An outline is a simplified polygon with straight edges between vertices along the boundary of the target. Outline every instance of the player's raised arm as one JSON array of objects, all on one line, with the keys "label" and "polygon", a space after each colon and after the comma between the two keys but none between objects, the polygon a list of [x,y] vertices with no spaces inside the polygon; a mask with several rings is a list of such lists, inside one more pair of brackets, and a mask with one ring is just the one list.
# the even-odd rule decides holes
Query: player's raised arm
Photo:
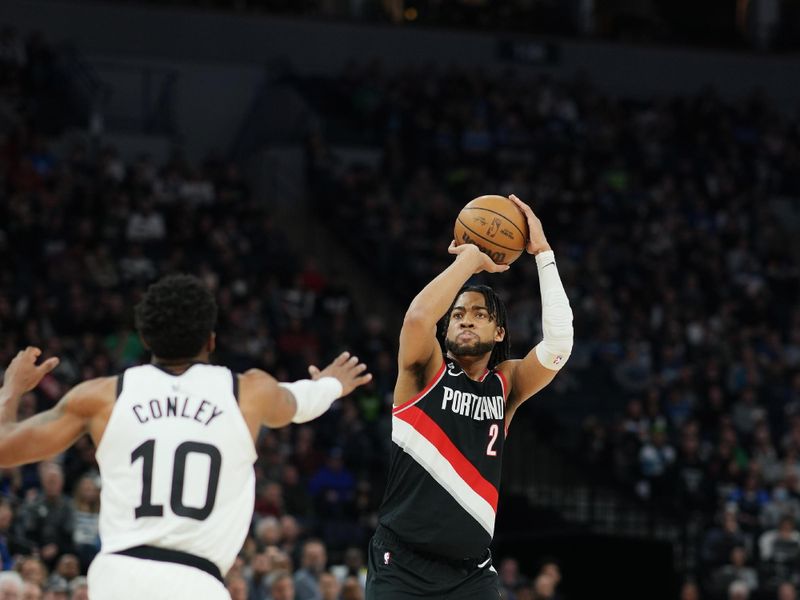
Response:
[{"label": "player's raised arm", "polygon": [[371,381],[372,377],[365,364],[359,362],[357,357],[344,352],[322,370],[314,366],[308,367],[311,378],[288,383],[280,383],[263,371],[255,369],[249,371],[240,377],[240,392],[243,402],[242,411],[246,414],[256,412],[257,424],[272,427],[280,427],[293,423],[304,423],[312,420],[325,413],[335,400],[348,394],[358,387]]},{"label": "player's raised arm", "polygon": [[538,271],[541,296],[543,340],[522,359],[506,361],[500,368],[510,380],[512,389],[506,416],[506,423],[510,422],[514,412],[521,403],[550,383],[569,358],[572,350],[574,333],[572,324],[573,314],[556,266],[554,254],[544,234],[541,222],[527,205],[512,194],[510,197],[524,213],[528,221],[530,236],[527,248],[528,253],[535,255]]},{"label": "player's raised arm", "polygon": [[34,347],[29,347],[16,355],[5,372],[3,387],[0,392],[0,467],[9,467],[42,460],[64,451],[86,432],[93,411],[91,397],[102,384],[102,380],[94,380],[75,386],[54,408],[17,423],[17,413],[19,401],[22,395],[36,387],[45,375],[57,366],[59,359],[52,357],[37,365],[41,350]]},{"label": "player's raised arm", "polygon": [[[508,270],[509,266],[496,264],[474,244],[463,244],[456,246],[454,241],[447,251],[456,256],[454,262],[428,284],[423,289],[412,301],[405,315],[400,334],[398,365],[401,371],[413,370],[418,372],[422,369],[439,368],[442,359],[440,347],[436,338],[436,324],[447,311],[461,287],[473,274],[485,271],[494,273]],[[395,398],[396,402],[402,402],[403,398]],[[432,373],[425,373],[426,380]]]}]

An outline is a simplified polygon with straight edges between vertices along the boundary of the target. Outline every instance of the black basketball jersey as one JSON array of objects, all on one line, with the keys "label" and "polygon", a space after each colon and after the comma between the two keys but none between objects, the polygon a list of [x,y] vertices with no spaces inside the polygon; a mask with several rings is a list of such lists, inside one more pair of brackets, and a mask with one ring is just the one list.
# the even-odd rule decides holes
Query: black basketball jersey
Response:
[{"label": "black basketball jersey", "polygon": [[420,550],[456,559],[481,557],[493,537],[501,472],[501,462],[505,436],[505,405],[508,385],[500,371],[487,371],[478,381],[470,379],[455,361],[447,357],[436,375],[422,391],[403,404],[393,409],[391,462],[386,491],[380,512],[380,522],[407,543]]}]

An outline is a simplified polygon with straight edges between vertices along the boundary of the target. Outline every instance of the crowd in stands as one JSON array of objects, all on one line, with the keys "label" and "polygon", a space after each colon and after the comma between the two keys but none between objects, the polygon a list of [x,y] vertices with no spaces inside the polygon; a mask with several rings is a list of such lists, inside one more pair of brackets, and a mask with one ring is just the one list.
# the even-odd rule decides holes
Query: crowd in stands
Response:
[{"label": "crowd in stands", "polygon": [[[378,319],[357,320],[348,290],[326,280],[309,259],[293,254],[266,206],[254,198],[235,165],[214,160],[192,165],[177,156],[162,165],[145,156],[126,162],[114,150],[89,141],[70,144],[42,133],[36,115],[55,75],[35,57],[54,52],[36,35],[25,41],[9,27],[0,33],[0,113],[0,253],[4,258],[0,282],[0,364],[7,365],[18,349],[32,343],[61,358],[60,367],[21,400],[20,419],[52,406],[73,385],[84,379],[114,374],[149,359],[133,329],[132,308],[149,283],[167,272],[191,272],[201,277],[215,293],[220,307],[216,361],[239,371],[258,366],[283,380],[307,377],[308,364],[323,365],[345,348],[358,353],[370,366],[386,363],[393,347]],[[343,401],[316,424],[264,432],[258,442],[257,497],[252,532],[227,582],[235,598],[264,599],[363,598],[364,548],[374,528],[389,437],[377,422],[384,415],[389,372],[374,367],[375,383]],[[86,599],[85,571],[98,550],[99,475],[91,441],[86,436],[56,461],[0,471],[0,599]]]},{"label": "crowd in stands", "polygon": [[[359,229],[360,239],[351,248],[404,303],[450,260],[446,252],[455,214],[469,199],[486,193],[515,194],[532,204],[553,246],[575,315],[575,349],[569,365],[554,383],[555,389],[575,400],[560,401],[557,411],[581,420],[570,447],[594,473],[612,473],[619,487],[700,530],[696,543],[700,560],[682,597],[749,598],[793,598],[800,578],[800,332],[797,204],[800,197],[800,120],[776,110],[762,93],[731,104],[709,88],[691,97],[626,100],[602,93],[582,76],[566,82],[511,72],[489,74],[474,70],[416,68],[387,72],[379,64],[348,64],[338,76],[298,78],[296,85],[326,118],[327,128],[308,135],[308,178],[318,209],[337,230]],[[524,352],[540,339],[538,287],[533,259],[522,257],[507,274],[486,278],[508,302],[512,354]],[[380,148],[374,161],[347,162],[338,158],[334,146],[354,143],[340,132],[374,132],[372,138],[357,140]]]},{"label": "crowd in stands", "polygon": [[[0,278],[0,365],[7,365],[18,349],[32,343],[61,358],[60,366],[20,402],[20,420],[52,406],[73,385],[84,379],[114,374],[149,359],[133,327],[132,308],[149,283],[169,272],[191,272],[201,277],[215,293],[220,308],[215,361],[239,371],[258,366],[284,381],[306,377],[308,364],[322,365],[345,349],[355,352],[370,366],[374,382],[339,403],[321,419],[303,426],[263,432],[258,442],[256,503],[251,532],[225,582],[234,600],[358,600],[364,597],[365,549],[376,524],[376,510],[382,494],[390,441],[388,415],[394,378],[395,340],[379,316],[357,315],[349,291],[320,272],[312,258],[295,254],[270,215],[270,207],[255,198],[235,165],[217,159],[193,165],[177,156],[160,165],[147,155],[125,162],[114,149],[86,140],[68,144],[38,128],[42,99],[52,88],[54,50],[36,35],[24,41],[12,28],[0,33],[0,113],[0,247],[5,263]],[[61,457],[35,465],[0,470],[0,600],[84,600],[87,596],[85,573],[100,547],[98,528],[100,480],[92,442],[86,436]],[[505,578],[510,591],[533,589],[512,561]],[[538,576],[540,588],[553,590],[559,581],[549,572]]]},{"label": "crowd in stands", "polygon": [[[455,212],[470,198],[489,192],[516,194],[532,204],[552,242],[575,315],[575,355],[553,386],[556,395],[573,398],[572,415],[580,415],[580,437],[572,436],[572,448],[595,473],[611,473],[621,489],[677,518],[699,524],[698,564],[681,598],[795,598],[800,579],[800,323],[795,201],[800,195],[800,123],[757,94],[735,105],[707,90],[693,97],[628,100],[603,95],[582,77],[566,83],[509,72],[500,75],[430,68],[387,73],[378,65],[350,65],[338,77],[296,81],[299,89],[313,89],[316,109],[341,131],[372,132],[380,151],[375,164],[340,162],[323,132],[312,133],[307,146],[309,186],[322,216],[339,228],[360,230],[359,244],[351,248],[403,305],[450,260],[446,252]],[[219,158],[192,165],[177,155],[163,165],[146,156],[126,162],[112,148],[77,142],[59,153],[34,118],[48,94],[49,48],[39,37],[24,43],[12,29],[0,34],[0,249],[5,259],[0,278],[0,366],[28,343],[62,358],[59,368],[21,402],[21,418],[53,405],[70,386],[83,379],[111,374],[148,359],[132,327],[131,308],[148,284],[162,274],[185,270],[200,275],[215,292],[220,306],[217,362],[238,370],[259,366],[283,380],[305,377],[307,364],[321,364],[345,348],[359,354],[376,377],[369,387],[344,400],[316,424],[264,432],[258,443],[257,498],[252,532],[227,580],[233,599],[362,598],[366,541],[374,528],[389,442],[387,413],[394,376],[394,333],[385,331],[381,318],[357,314],[347,288],[327,279],[310,257],[297,256],[235,166]],[[93,447],[87,437],[57,461],[0,472],[0,598],[84,598],[86,568],[98,549],[97,525],[99,481]],[[507,274],[490,280],[508,302],[512,348],[522,352],[539,340],[539,297],[534,262],[523,256]],[[499,565],[507,600],[555,598],[560,575],[554,562],[527,579],[510,558]]]}]

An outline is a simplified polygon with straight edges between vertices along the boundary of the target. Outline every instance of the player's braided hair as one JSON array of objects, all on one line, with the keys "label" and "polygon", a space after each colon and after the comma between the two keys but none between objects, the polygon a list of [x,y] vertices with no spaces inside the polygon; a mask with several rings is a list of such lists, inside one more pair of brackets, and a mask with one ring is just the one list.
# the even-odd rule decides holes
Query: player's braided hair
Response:
[{"label": "player's braided hair", "polygon": [[181,274],[168,276],[151,285],[135,308],[135,318],[136,326],[144,341],[150,348],[154,356],[164,359],[190,359],[198,355],[214,329],[217,318],[217,306],[212,294],[198,278],[190,275]]},{"label": "player's braided hair", "polygon": [[488,368],[491,369],[510,358],[510,338],[507,323],[507,312],[504,302],[491,287],[484,285],[465,285],[456,295],[450,307],[439,323],[439,340],[443,347],[453,308],[457,299],[465,292],[475,292],[483,294],[490,317],[498,327],[502,327],[505,331],[504,340],[495,344],[489,359]]}]

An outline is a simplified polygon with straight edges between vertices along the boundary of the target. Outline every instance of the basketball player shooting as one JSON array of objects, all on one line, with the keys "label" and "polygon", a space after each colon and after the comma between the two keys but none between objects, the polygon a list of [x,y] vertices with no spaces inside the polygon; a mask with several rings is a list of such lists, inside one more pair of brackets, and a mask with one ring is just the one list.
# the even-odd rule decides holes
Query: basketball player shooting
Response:
[{"label": "basketball player shooting", "polygon": [[137,329],[152,355],[151,364],[130,368],[118,376],[93,379],[75,386],[54,408],[17,423],[17,408],[21,395],[33,389],[59,363],[55,357],[36,364],[41,351],[32,347],[20,352],[7,367],[0,395],[0,466],[9,467],[42,460],[65,450],[87,432],[93,439],[102,482],[100,521],[101,551],[89,569],[89,592],[92,600],[174,600],[178,598],[221,600],[230,598],[222,580],[245,541],[254,508],[256,452],[254,442],[262,425],[277,427],[310,421],[324,413],[336,399],[371,380],[365,366],[345,352],[324,369],[309,368],[312,379],[280,384],[267,373],[253,369],[239,376],[226,368],[209,364],[209,356],[214,349],[217,307],[213,297],[198,278],[182,275],[168,277],[151,286],[136,309]]},{"label": "basketball player shooting", "polygon": [[[512,195],[511,199],[525,215],[530,233],[526,249],[536,257],[541,295],[543,340],[519,360],[510,359],[506,312],[502,301],[489,286],[463,286],[472,275],[482,272],[501,273],[510,267],[496,264],[473,244],[450,245],[449,251],[456,259],[415,297],[406,314],[401,331],[392,421],[392,452],[388,482],[375,535],[370,542],[366,600],[406,600],[428,598],[463,600],[497,600],[500,596],[498,579],[488,547],[493,537],[504,442],[512,417],[522,403],[550,383],[569,357],[573,342],[572,313],[552,252],[539,221],[529,206]],[[443,340],[437,340],[437,321],[443,320]]]}]

